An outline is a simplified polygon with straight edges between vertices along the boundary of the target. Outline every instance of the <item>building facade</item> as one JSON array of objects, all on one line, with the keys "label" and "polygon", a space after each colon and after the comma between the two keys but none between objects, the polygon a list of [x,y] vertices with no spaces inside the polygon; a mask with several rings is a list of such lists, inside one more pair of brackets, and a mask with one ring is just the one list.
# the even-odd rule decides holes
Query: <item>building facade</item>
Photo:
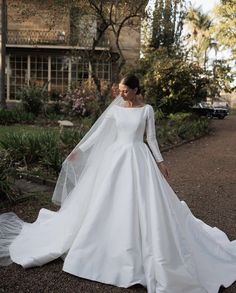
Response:
[{"label": "building facade", "polygon": [[[5,81],[6,87],[5,92],[7,102],[18,100],[17,92],[23,87],[30,84],[42,85],[46,85],[49,92],[57,91],[61,93],[66,92],[70,87],[75,87],[83,81],[91,78],[92,71],[91,64],[88,60],[88,55],[98,32],[98,21],[94,16],[86,14],[82,14],[78,7],[63,10],[63,12],[55,6],[47,4],[41,5],[43,1],[32,0],[31,2],[24,0],[7,0],[7,35],[6,48]],[[116,62],[119,57],[111,30],[107,31],[93,50],[93,62],[92,60],[93,71],[100,80],[113,81],[113,75],[116,69]],[[135,64],[139,58],[140,52],[140,18],[128,27],[123,29],[120,36],[120,46],[128,64]]]}]

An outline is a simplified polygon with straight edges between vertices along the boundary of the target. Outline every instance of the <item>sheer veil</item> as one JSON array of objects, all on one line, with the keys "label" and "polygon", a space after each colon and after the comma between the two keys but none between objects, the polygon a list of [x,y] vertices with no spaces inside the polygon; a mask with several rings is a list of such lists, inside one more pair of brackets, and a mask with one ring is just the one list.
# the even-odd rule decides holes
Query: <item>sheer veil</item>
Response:
[{"label": "sheer veil", "polygon": [[[61,205],[67,197],[72,191],[78,182],[83,176],[86,172],[87,169],[92,167],[95,173],[99,164],[102,159],[104,152],[109,145],[114,141],[116,134],[116,129],[114,123],[112,122],[104,128],[97,139],[95,144],[91,146],[88,150],[82,152],[79,148],[81,144],[87,141],[95,131],[99,128],[103,121],[107,113],[112,106],[117,105],[121,105],[124,99],[120,96],[117,96],[96,121],[80,142],[76,146],[65,160],[62,165],[62,167],[53,193],[52,200],[56,205]],[[73,153],[79,154],[72,160],[70,160],[69,157]]]},{"label": "sheer veil", "polygon": [[[78,182],[81,179],[89,173],[85,172],[90,168],[95,173],[102,159],[107,147],[113,142],[116,136],[116,128],[111,118],[107,127],[101,127],[102,131],[99,131],[99,136],[96,136],[96,141],[88,150],[84,151],[80,150],[80,145],[87,141],[96,131],[100,127],[110,108],[114,105],[121,105],[123,101],[122,97],[118,96],[106,109],[97,120],[91,128],[73,150],[71,153],[74,152],[78,154],[73,160],[69,160],[70,153],[63,163],[53,194],[52,200],[56,205],[61,205],[70,194]],[[0,214],[0,266],[5,266],[11,264],[12,262],[9,251],[9,248],[14,239],[19,235],[24,225],[29,225],[12,212],[7,213]],[[86,202],[88,202],[90,197],[89,193],[86,198]]]}]

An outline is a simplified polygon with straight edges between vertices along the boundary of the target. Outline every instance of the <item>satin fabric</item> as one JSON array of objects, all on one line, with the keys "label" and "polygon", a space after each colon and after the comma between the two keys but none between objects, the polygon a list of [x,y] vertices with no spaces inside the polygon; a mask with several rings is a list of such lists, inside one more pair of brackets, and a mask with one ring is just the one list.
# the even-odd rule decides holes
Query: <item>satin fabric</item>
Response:
[{"label": "satin fabric", "polygon": [[[14,239],[9,248],[11,260],[26,268],[36,266],[40,266],[60,256],[64,259],[63,271],[77,276],[122,287],[127,287],[139,283],[147,287],[148,293],[217,293],[220,285],[229,286],[236,278],[236,241],[230,242],[224,232],[209,226],[193,216],[185,202],[179,200],[159,170],[157,163],[163,160],[153,130],[155,129],[153,108],[149,105],[138,108],[125,108],[115,105],[108,113],[104,123],[108,123],[113,119],[117,129],[116,140],[107,149],[95,173],[91,165],[81,178],[72,192],[65,200],[61,208],[57,213],[42,208],[37,219],[33,224],[24,223],[20,234]],[[95,143],[100,130],[97,130],[90,140],[80,146],[81,153]],[[149,147],[143,140],[145,129]]]}]

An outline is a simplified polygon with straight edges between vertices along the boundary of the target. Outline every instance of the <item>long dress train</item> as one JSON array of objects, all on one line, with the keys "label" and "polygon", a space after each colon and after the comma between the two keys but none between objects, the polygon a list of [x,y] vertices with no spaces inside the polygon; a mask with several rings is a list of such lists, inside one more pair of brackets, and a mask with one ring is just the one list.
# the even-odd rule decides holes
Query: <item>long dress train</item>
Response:
[{"label": "long dress train", "polygon": [[[58,212],[54,212],[44,209],[40,210],[37,220],[33,224],[24,223],[12,213],[0,215],[0,258],[6,260],[9,255],[11,260],[25,268],[42,265],[60,256],[64,259],[63,271],[77,276],[122,287],[127,287],[139,283],[147,287],[148,293],[217,293],[221,285],[228,287],[236,278],[236,241],[230,241],[223,231],[209,226],[200,220],[194,217],[184,201],[179,200],[161,173],[156,163],[163,160],[156,140],[153,109],[149,104],[139,108],[125,108],[115,104],[107,113],[103,127],[113,119],[117,130],[116,139],[105,152],[97,173],[90,167],[81,178]],[[95,143],[101,129],[98,129],[90,139],[80,147],[81,153]],[[149,147],[143,141],[145,130]]]}]

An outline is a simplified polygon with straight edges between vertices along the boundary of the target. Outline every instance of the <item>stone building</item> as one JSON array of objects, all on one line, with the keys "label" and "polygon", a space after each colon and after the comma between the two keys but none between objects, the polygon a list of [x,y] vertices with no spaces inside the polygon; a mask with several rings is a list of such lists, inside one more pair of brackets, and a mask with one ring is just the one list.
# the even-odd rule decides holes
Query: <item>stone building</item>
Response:
[{"label": "stone building", "polygon": [[[80,8],[76,7],[61,11],[56,7],[49,4],[54,1],[20,0],[7,0],[7,30],[5,76],[5,81],[6,87],[5,91],[7,103],[8,102],[17,100],[17,93],[23,86],[28,85],[32,82],[39,85],[46,85],[49,92],[64,92],[72,86],[75,86],[82,81],[91,78],[91,72],[89,63],[87,57],[88,50],[91,50],[92,45],[98,31],[98,21],[94,16],[87,14],[81,14]],[[111,30],[107,30],[103,37],[94,49],[93,67],[97,76],[100,80],[111,81],[114,75],[119,54],[116,47],[114,36]],[[137,18],[129,22],[129,26],[124,28],[121,32],[120,39],[120,44],[122,53],[125,57],[127,64],[135,64],[139,58],[140,54],[140,27],[141,19]]]}]

